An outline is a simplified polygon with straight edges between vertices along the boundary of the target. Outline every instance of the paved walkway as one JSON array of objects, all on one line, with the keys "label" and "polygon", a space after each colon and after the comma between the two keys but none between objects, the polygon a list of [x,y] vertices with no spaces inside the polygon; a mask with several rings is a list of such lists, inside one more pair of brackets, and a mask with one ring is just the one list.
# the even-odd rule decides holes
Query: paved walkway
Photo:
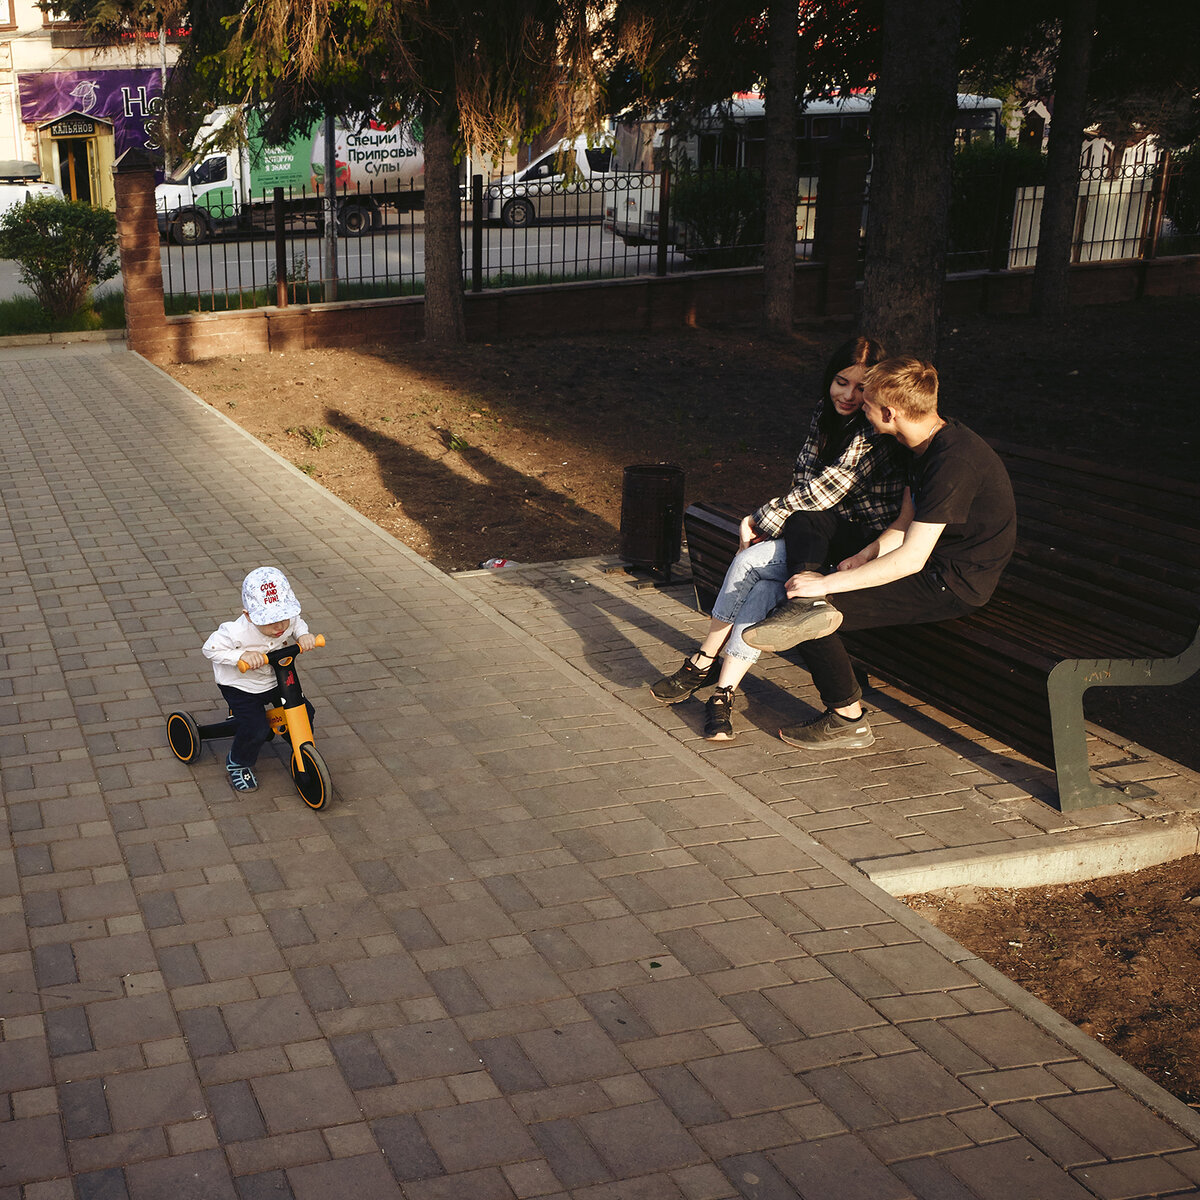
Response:
[{"label": "paved walkway", "polygon": [[[963,730],[943,757],[928,714],[888,721],[878,754],[814,766],[781,756],[762,732],[716,751],[696,741],[698,706],[661,711],[630,685],[677,658],[696,620],[672,597],[568,566],[486,577],[448,578],[361,519],[140,359],[109,347],[0,349],[0,633],[0,782],[11,836],[0,857],[0,1082],[0,1200],[395,1197],[411,1200],[667,1200],[1120,1198],[1200,1195],[1200,1123],[1193,1113],[927,925],[848,862],[946,854],[954,821],[1012,842],[1070,834],[1000,760],[967,756]],[[281,763],[264,756],[258,793],[235,798],[212,749],[187,768],[164,747],[163,714],[176,706],[216,713],[211,677],[197,645],[234,608],[243,571],[263,561],[284,566],[330,645],[303,664],[338,796],[320,815],[303,808]],[[1122,752],[1163,785],[1161,807],[1098,818],[1132,827],[1183,821],[1193,793],[1184,774]],[[979,795],[1012,813],[989,823]],[[896,819],[867,815],[864,790]]]}]

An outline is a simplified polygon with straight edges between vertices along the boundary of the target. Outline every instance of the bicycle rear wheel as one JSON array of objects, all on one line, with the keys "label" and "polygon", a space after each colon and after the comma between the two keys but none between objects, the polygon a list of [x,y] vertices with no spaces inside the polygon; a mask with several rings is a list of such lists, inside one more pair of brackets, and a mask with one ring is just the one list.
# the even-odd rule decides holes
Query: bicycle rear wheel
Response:
[{"label": "bicycle rear wheel", "polygon": [[[311,742],[306,742],[299,747],[298,755],[291,758],[291,770],[294,783],[301,797],[310,808],[319,810],[323,808],[332,792],[332,787],[329,772],[321,756]],[[299,767],[296,760],[297,756],[300,761]]]}]

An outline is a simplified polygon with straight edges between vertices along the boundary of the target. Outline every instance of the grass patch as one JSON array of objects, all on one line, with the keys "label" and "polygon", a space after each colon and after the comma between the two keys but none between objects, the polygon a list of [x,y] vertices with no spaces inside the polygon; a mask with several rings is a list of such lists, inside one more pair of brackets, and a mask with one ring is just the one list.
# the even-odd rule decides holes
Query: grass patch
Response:
[{"label": "grass patch", "polygon": [[123,329],[125,325],[124,298],[122,292],[106,292],[88,308],[67,318],[52,320],[32,295],[18,295],[10,299],[0,301],[0,336],[11,336],[46,333],[62,333],[81,332],[105,329]]}]

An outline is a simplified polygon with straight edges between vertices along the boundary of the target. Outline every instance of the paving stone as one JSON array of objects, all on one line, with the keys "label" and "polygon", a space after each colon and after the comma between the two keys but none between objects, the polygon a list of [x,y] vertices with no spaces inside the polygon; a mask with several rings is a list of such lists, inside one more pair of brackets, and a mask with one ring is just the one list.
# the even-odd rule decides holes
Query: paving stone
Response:
[{"label": "paving stone", "polygon": [[48,1047],[51,1055],[57,1057],[79,1054],[95,1049],[85,1008],[80,1005],[66,1008],[52,1009],[46,1013],[46,1026]]},{"label": "paving stone", "polygon": [[295,1200],[327,1200],[329,1196],[341,1195],[362,1196],[380,1200],[401,1199],[403,1193],[378,1154],[341,1158],[328,1162],[308,1164],[292,1168],[288,1173]]},{"label": "paving stone", "polygon": [[126,1074],[110,1075],[105,1082],[107,1100],[114,1131],[123,1132],[192,1119],[206,1110],[203,1096],[189,1064],[171,1064]]},{"label": "paving stone", "polygon": [[348,1085],[355,1090],[392,1084],[395,1080],[369,1033],[330,1038],[330,1045]]},{"label": "paving stone", "polygon": [[765,995],[793,1024],[809,1037],[882,1024],[882,1020],[877,1011],[860,999],[839,980],[830,978],[812,980],[787,986],[767,989]]},{"label": "paving stone", "polygon": [[842,1200],[910,1200],[912,1195],[906,1185],[884,1166],[861,1139],[849,1133],[817,1141],[784,1147],[771,1153],[771,1160],[802,1196],[837,1196]]},{"label": "paving stone", "polygon": [[504,1100],[494,1099],[459,1105],[453,1108],[430,1110],[418,1115],[418,1120],[430,1145],[447,1171],[451,1173],[479,1169],[486,1166],[521,1160],[536,1155],[536,1147],[524,1125]]},{"label": "paving stone", "polygon": [[276,1170],[238,1177],[234,1180],[240,1200],[296,1200],[284,1171]]},{"label": "paving stone", "polygon": [[578,1124],[614,1175],[620,1179],[654,1171],[672,1170],[703,1161],[704,1156],[695,1142],[666,1107],[658,1101],[605,1111],[585,1114],[578,1118]]},{"label": "paving stone", "polygon": [[65,1132],[68,1139],[74,1140],[88,1138],[111,1133],[113,1129],[105,1097],[104,1081],[98,1078],[60,1084],[58,1092]]},{"label": "paving stone", "polygon": [[270,1133],[275,1134],[311,1129],[358,1120],[360,1112],[352,1094],[335,1067],[316,1067],[252,1079],[251,1086]]},{"label": "paving stone", "polygon": [[123,1169],[119,1168],[111,1168],[104,1170],[77,1174],[74,1179],[75,1185],[78,1192],[79,1200],[130,1200]]},{"label": "paving stone", "polygon": [[267,1137],[267,1128],[248,1082],[244,1080],[238,1080],[230,1083],[209,1086],[206,1090],[209,1106],[222,1141],[227,1143]]},{"label": "paving stone", "polygon": [[980,1200],[1086,1200],[1090,1193],[1072,1180],[1030,1143],[1020,1140],[992,1144],[948,1153],[938,1160]]},{"label": "paving stone", "polygon": [[167,1196],[203,1195],[208,1200],[239,1200],[224,1157],[216,1150],[206,1150],[194,1153],[130,1164],[125,1171],[131,1200],[147,1200]]},{"label": "paving stone", "polygon": [[1123,1158],[1182,1149],[1190,1145],[1188,1140],[1175,1129],[1121,1092],[1111,1090],[1050,1098],[1043,1101],[1045,1108],[1111,1158]]},{"label": "paving stone", "polygon": [[68,1173],[67,1157],[56,1114],[0,1122],[0,1187],[17,1186],[28,1181],[61,1177]]}]

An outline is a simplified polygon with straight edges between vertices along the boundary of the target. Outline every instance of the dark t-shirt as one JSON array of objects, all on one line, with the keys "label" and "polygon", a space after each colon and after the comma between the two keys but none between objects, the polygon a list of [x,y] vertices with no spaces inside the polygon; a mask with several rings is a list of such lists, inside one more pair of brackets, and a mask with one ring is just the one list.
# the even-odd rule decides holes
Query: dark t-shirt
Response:
[{"label": "dark t-shirt", "polygon": [[918,522],[946,525],[930,556],[928,567],[936,570],[949,590],[973,607],[986,603],[1014,550],[1016,527],[1015,504],[1008,474],[998,455],[975,433],[951,418],[937,433],[925,453],[913,458],[908,480]]}]

